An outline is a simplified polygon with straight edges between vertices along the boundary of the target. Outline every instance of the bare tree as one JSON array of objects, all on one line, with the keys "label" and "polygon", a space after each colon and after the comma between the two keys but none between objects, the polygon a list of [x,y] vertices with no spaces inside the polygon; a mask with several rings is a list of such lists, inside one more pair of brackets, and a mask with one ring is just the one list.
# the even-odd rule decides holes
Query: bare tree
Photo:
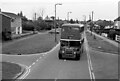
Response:
[{"label": "bare tree", "polygon": [[33,13],[32,17],[34,21],[37,19],[36,14],[38,13],[34,12]]},{"label": "bare tree", "polygon": [[45,13],[45,9],[44,8],[40,8],[38,13],[37,14],[38,17],[42,17],[42,20]]}]

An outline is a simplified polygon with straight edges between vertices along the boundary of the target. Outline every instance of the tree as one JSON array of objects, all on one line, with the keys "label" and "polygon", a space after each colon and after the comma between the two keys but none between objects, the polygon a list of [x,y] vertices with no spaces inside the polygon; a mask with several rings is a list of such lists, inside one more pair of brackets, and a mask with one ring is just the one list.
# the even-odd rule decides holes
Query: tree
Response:
[{"label": "tree", "polygon": [[38,17],[37,19],[39,22],[43,21],[43,18],[42,17]]},{"label": "tree", "polygon": [[23,22],[28,21],[27,17],[25,16],[24,16],[22,17],[22,21],[25,21]]},{"label": "tree", "polygon": [[77,21],[76,19],[76,23],[79,23],[78,19]]},{"label": "tree", "polygon": [[45,13],[45,9],[44,8],[40,8],[38,13],[36,14],[43,19],[43,17]]},{"label": "tree", "polygon": [[70,23],[74,23],[73,19],[70,19],[69,23],[70,21]]},{"label": "tree", "polygon": [[52,18],[54,21],[55,17],[53,16],[49,17]]},{"label": "tree", "polygon": [[21,10],[19,14],[18,12],[18,16],[23,17],[23,14]]}]

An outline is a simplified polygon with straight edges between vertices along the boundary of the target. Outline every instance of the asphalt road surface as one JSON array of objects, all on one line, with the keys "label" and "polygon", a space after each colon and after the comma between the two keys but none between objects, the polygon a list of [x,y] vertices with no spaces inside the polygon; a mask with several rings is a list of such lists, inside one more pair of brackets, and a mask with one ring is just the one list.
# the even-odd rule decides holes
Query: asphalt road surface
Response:
[{"label": "asphalt road surface", "polygon": [[[84,50],[84,53],[83,53],[81,58],[80,61],[68,60],[59,60],[58,57],[58,51],[60,47],[60,45],[57,45],[52,51],[45,53],[41,53],[34,55],[24,55],[18,56],[20,55],[15,56],[11,55],[2,55],[2,61],[8,61],[22,64],[28,66],[30,70],[30,72],[20,77],[23,78],[24,76],[24,80],[31,81],[36,81],[33,79],[38,79],[38,80],[39,81],[39,79],[45,79],[45,80],[48,79],[48,80],[51,79],[55,81],[61,79],[90,79],[91,77],[90,67],[93,68],[93,71],[95,75],[96,80],[97,79],[117,79],[118,77],[118,62],[117,55],[110,54],[93,50],[91,50],[85,40],[84,48],[87,48],[89,51]],[[90,61],[91,59],[91,63]]]},{"label": "asphalt road surface", "polygon": [[56,79],[54,80],[61,79],[90,79],[90,76],[88,67],[87,56],[85,52],[83,53],[81,58],[80,61],[68,60],[59,60],[58,57],[59,44],[54,50],[47,54],[41,59],[36,62],[30,69],[31,69],[30,73],[26,77],[25,79]]}]

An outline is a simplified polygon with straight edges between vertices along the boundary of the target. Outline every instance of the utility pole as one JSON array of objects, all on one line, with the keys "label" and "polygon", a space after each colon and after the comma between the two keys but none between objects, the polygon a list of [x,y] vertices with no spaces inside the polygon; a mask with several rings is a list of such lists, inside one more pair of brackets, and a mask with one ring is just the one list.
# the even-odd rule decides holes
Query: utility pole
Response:
[{"label": "utility pole", "polygon": [[83,15],[84,21],[85,23],[86,21],[86,15]]},{"label": "utility pole", "polygon": [[93,16],[94,12],[92,10],[92,23],[93,21]]},{"label": "utility pole", "polygon": [[[91,23],[91,34],[92,36],[93,26],[93,12],[92,10],[92,14]],[[90,17],[91,17],[91,16],[90,15]]]},{"label": "utility pole", "polygon": [[36,12],[35,14],[35,22],[36,20]]},{"label": "utility pole", "polygon": [[89,16],[90,23],[89,21],[90,26],[91,36],[92,34],[92,24],[91,13]]},{"label": "utility pole", "polygon": [[55,17],[54,21],[55,33],[55,42],[57,42],[56,31],[56,6],[59,5],[63,5],[61,3],[57,3],[56,5],[55,3]]},{"label": "utility pole", "polygon": [[[93,25],[92,30],[93,32],[93,28],[95,32],[94,22],[93,17],[94,19],[94,12],[92,10],[92,27]],[[94,39],[96,39],[95,34],[94,35]]]}]

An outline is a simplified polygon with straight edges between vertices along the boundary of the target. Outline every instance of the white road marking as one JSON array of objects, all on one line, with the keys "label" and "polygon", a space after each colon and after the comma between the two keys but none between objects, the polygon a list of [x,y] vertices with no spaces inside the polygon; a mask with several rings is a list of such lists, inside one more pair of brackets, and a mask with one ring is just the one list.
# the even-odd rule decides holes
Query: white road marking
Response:
[{"label": "white road marking", "polygon": [[36,63],[34,62],[31,64],[34,65]]},{"label": "white road marking", "polygon": [[29,74],[31,70],[30,71],[30,67],[28,67],[27,70],[27,72],[17,79],[23,79]]},{"label": "white road marking", "polygon": [[38,62],[40,60],[38,59],[35,61]]},{"label": "white road marking", "polygon": [[[34,63],[28,67],[28,71],[23,75],[19,78],[17,79],[24,79],[29,75],[30,71],[30,68],[37,62],[32,62]],[[57,45],[52,48],[53,49],[49,51],[44,53],[44,54],[42,55],[47,54],[53,51],[58,47],[60,43],[57,44]],[[42,57],[39,57],[40,60]],[[35,60],[37,61],[39,59]],[[56,80],[57,80],[57,79],[56,78]]]},{"label": "white road marking", "polygon": [[31,66],[30,64],[29,68],[33,67]]},{"label": "white road marking", "polygon": [[95,76],[93,70],[92,64],[89,52],[88,43],[85,35],[85,47],[87,55],[88,63],[88,65],[90,76],[91,81],[95,81]]}]

